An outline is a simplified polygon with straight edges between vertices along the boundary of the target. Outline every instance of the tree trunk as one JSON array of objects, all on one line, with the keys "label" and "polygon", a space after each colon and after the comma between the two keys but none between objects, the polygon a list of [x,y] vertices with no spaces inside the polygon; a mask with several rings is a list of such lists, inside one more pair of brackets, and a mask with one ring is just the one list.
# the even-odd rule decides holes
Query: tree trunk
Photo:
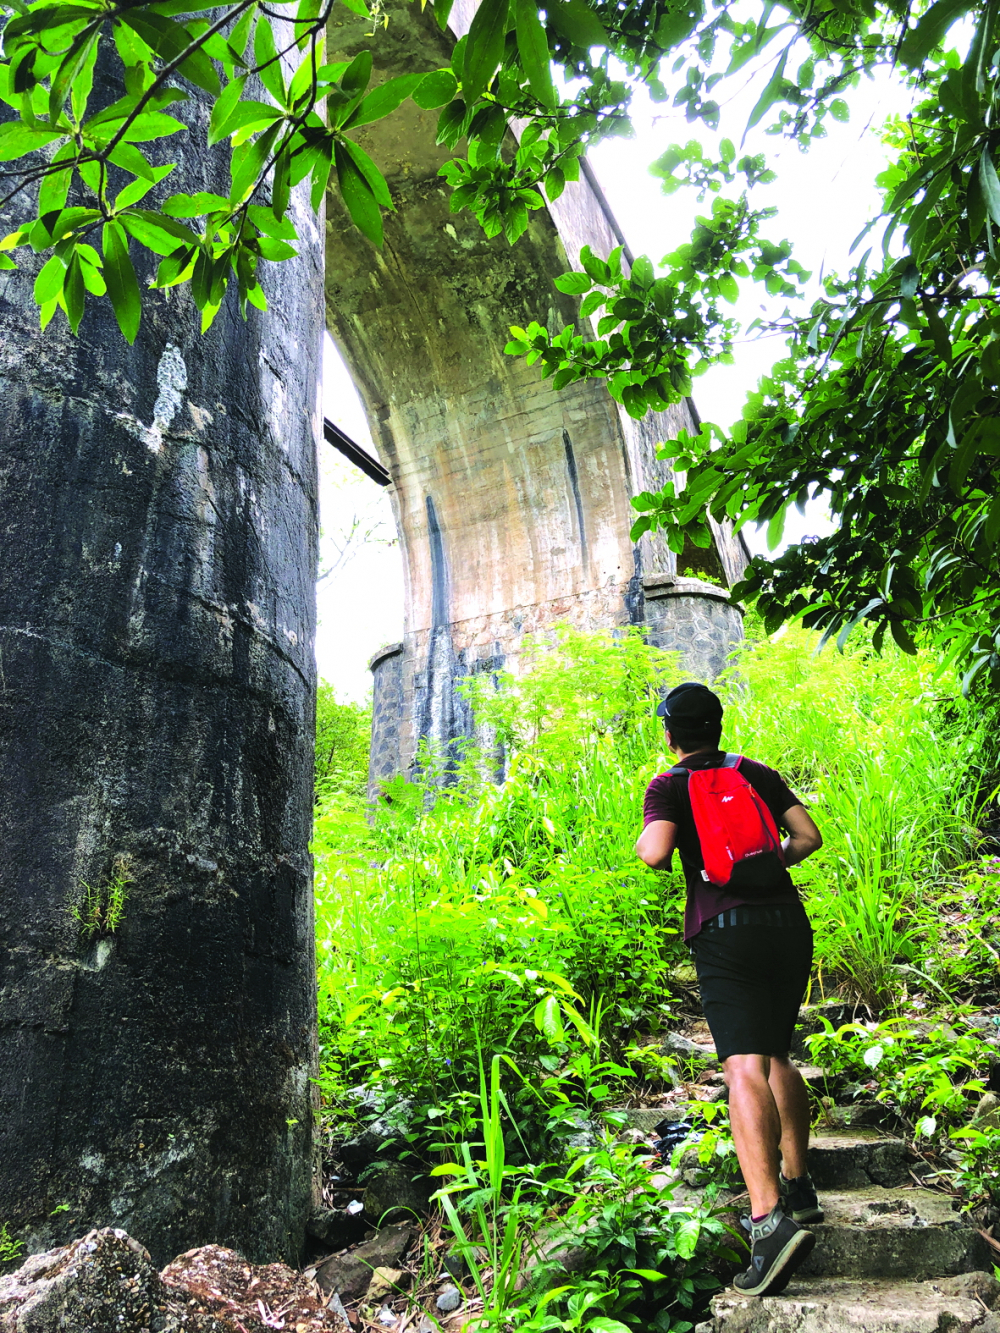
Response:
[{"label": "tree trunk", "polygon": [[[180,290],[145,295],[143,326],[132,348],[121,339],[108,302],[91,300],[77,339],[61,315],[41,334],[31,284],[43,255],[0,277],[0,508],[3,526],[0,608],[0,1217],[36,1251],[103,1223],[126,1227],[161,1261],[205,1241],[228,1243],[255,1261],[297,1257],[310,1198],[315,1027],[309,837],[314,713],[314,634],[316,377],[322,322],[321,229],[297,199],[301,255],[270,274],[270,312],[241,321],[231,293],[208,336],[199,337],[197,312]],[[200,130],[172,139],[164,152],[179,165],[166,191],[228,188]],[[124,879],[127,896],[117,924],[112,899]],[[3,233],[20,219],[9,209]]]}]

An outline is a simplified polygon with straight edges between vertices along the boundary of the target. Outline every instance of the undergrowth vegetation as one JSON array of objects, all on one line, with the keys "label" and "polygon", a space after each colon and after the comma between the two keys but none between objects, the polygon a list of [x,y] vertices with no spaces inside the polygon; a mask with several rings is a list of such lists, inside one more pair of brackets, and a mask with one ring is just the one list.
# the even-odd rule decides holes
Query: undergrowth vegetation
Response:
[{"label": "undergrowth vegetation", "polygon": [[[364,1084],[372,1105],[406,1101],[413,1171],[437,1169],[453,1231],[471,1248],[554,1218],[592,1253],[588,1275],[540,1296],[483,1297],[492,1322],[510,1328],[682,1329],[712,1279],[710,1258],[733,1244],[708,1195],[686,1212],[651,1184],[647,1168],[613,1140],[622,1121],[613,1108],[645,1098],[690,1076],[663,1047],[661,1035],[696,1004],[693,971],[681,937],[682,875],[649,870],[634,857],[645,785],[673,763],[654,713],[657,696],[683,677],[674,657],[644,644],[638,634],[580,633],[566,627],[536,642],[517,677],[504,672],[466,682],[478,734],[458,760],[423,753],[418,774],[386,784],[372,814],[364,804],[362,776],[321,787],[316,824],[317,928],[323,1091],[331,1135],[343,1131],[360,1103],[347,1090]],[[776,766],[810,809],[826,837],[822,851],[792,872],[814,924],[817,956],[809,1000],[834,996],[854,1002],[856,1023],[814,1037],[814,1058],[843,1086],[883,1103],[972,1200],[992,1191],[999,1136],[968,1123],[988,1076],[987,1047],[967,1016],[997,1002],[1000,949],[1000,875],[985,833],[994,806],[996,722],[923,656],[875,655],[864,641],[818,655],[810,633],[792,629],[772,639],[750,638],[718,686],[727,702],[723,746]],[[701,1154],[731,1160],[723,1107],[694,1104],[703,1113]],[[633,1247],[602,1242],[611,1220]]]}]

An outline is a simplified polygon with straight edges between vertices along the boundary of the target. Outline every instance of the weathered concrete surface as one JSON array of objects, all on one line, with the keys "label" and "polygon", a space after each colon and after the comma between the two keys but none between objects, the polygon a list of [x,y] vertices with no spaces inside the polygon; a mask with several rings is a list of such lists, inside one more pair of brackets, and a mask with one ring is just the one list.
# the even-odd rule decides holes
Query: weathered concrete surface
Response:
[{"label": "weathered concrete surface", "polygon": [[[373,777],[410,765],[418,736],[426,735],[443,746],[469,731],[470,718],[453,685],[463,675],[515,666],[524,637],[561,620],[583,629],[646,623],[644,577],[677,572],[677,561],[660,538],[630,543],[631,495],[661,486],[670,470],[654,456],[654,444],[692,420],[685,405],[637,425],[621,412],[600,382],[578,383],[557,394],[535,369],[502,354],[507,327],[541,317],[557,328],[577,320],[578,303],[552,286],[585,241],[606,255],[616,240],[587,183],[570,186],[556,206],[533,214],[529,229],[512,249],[502,237],[489,241],[469,213],[451,214],[438,169],[451,154],[434,143],[437,116],[408,103],[389,119],[358,131],[358,140],[382,168],[400,211],[386,219],[386,247],[379,253],[351,226],[335,193],[329,200],[327,255],[328,319],[366,406],[381,459],[393,477],[392,492],[406,569],[406,629],[401,663],[381,657],[376,674],[401,671],[402,711],[399,746],[388,771],[373,764]],[[378,78],[449,64],[454,38],[414,4],[396,10],[378,45]],[[700,617],[723,625],[722,635],[707,634],[701,622],[674,635],[693,673],[710,674],[719,667],[726,637],[740,632],[737,613],[713,600]],[[346,58],[368,43],[367,24],[340,11],[328,34],[331,58]],[[735,575],[742,566],[741,548],[722,532],[703,572]],[[466,19],[456,7],[452,21],[458,32]]]},{"label": "weathered concrete surface", "polygon": [[[296,1256],[311,1200],[311,1084],[315,1044],[310,828],[314,671],[316,365],[322,326],[320,236],[314,217],[296,200],[302,255],[266,276],[271,310],[244,323],[229,299],[205,339],[190,301],[179,291],[144,294],[144,322],[134,347],[123,343],[107,301],[91,301],[77,339],[60,316],[41,334],[31,286],[39,256],[0,276],[0,508],[3,526],[0,611],[0,1218],[37,1250],[106,1223],[125,1226],[161,1260],[206,1240],[226,1240],[254,1259]],[[123,921],[115,932],[87,941],[73,915],[90,887],[106,887],[116,858],[125,858],[131,879]],[[225,156],[197,150],[202,128],[167,145],[181,159],[169,189],[228,189]],[[92,110],[119,94],[99,78]],[[204,122],[209,98],[187,102]],[[10,232],[18,216],[9,208],[0,222]]]},{"label": "weathered concrete surface", "polygon": [[820,1191],[820,1202],[826,1216],[823,1223],[809,1225],[817,1239],[815,1249],[799,1271],[804,1276],[810,1274],[921,1279],[957,1274],[988,1266],[989,1248],[975,1227],[953,1208],[950,1197],[916,1187],[905,1189],[870,1186],[843,1192]]},{"label": "weathered concrete surface", "polygon": [[1000,1333],[1000,1320],[993,1311],[1000,1295],[1000,1286],[990,1274],[984,1271],[919,1283],[902,1283],[889,1280],[849,1281],[833,1278],[804,1281],[798,1274],[782,1295],[754,1299],[728,1291],[712,1299],[712,1319],[696,1326],[696,1333],[903,1333]]},{"label": "weathered concrete surface", "polygon": [[890,1186],[910,1183],[909,1166],[913,1162],[904,1140],[882,1136],[875,1129],[832,1130],[811,1134],[808,1157],[809,1171],[818,1190],[841,1190],[867,1187],[871,1185]]}]

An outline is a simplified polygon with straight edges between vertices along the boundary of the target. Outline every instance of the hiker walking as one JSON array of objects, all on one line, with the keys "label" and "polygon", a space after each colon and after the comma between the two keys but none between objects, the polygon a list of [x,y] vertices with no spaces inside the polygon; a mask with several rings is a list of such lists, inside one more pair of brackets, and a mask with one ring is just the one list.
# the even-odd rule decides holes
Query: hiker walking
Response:
[{"label": "hiker walking", "polygon": [[[746,1295],[765,1295],[781,1291],[816,1241],[804,1225],[824,1219],[806,1164],[810,1117],[807,1088],[789,1056],[793,1031],[809,978],[812,958],[812,930],[788,870],[822,846],[822,838],[810,815],[777,772],[758,762],[720,751],[723,708],[718,696],[700,683],[684,683],[671,690],[658,709],[676,765],[650,782],[644,800],[644,827],[635,850],[649,867],[666,869],[678,849],[687,884],[684,937],[694,956],[703,1008],[728,1085],[730,1122],[737,1155],[750,1200],[751,1267],[735,1278],[734,1287]],[[788,831],[782,842],[777,827]]]}]

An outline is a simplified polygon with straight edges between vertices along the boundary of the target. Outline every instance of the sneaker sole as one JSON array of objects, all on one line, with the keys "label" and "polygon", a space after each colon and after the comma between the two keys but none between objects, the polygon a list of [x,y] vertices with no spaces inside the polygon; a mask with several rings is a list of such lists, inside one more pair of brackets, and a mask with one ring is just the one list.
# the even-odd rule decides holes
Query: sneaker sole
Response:
[{"label": "sneaker sole", "polygon": [[823,1223],[825,1214],[820,1206],[790,1212],[789,1216],[797,1223],[801,1225],[806,1225],[812,1223]]},{"label": "sneaker sole", "polygon": [[777,1294],[784,1290],[796,1270],[811,1252],[815,1244],[815,1236],[810,1231],[801,1231],[792,1237],[786,1245],[779,1253],[766,1278],[755,1287],[744,1287],[733,1284],[734,1290],[741,1294],[751,1296],[760,1296]]}]

